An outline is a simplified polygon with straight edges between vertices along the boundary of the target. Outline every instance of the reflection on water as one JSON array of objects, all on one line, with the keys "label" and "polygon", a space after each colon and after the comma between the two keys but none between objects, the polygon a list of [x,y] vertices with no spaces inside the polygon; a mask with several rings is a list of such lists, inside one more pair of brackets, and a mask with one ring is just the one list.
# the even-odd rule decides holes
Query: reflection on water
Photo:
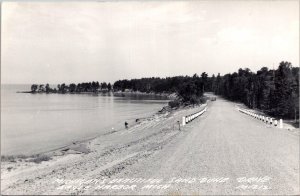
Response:
[{"label": "reflection on water", "polygon": [[123,128],[125,121],[132,122],[137,118],[146,117],[156,112],[164,106],[169,101],[156,96],[134,95],[119,96],[107,95],[77,94],[32,94],[14,93],[17,91],[29,90],[30,85],[1,85],[1,154],[29,154],[41,152],[60,147],[68,144],[72,142],[89,138],[102,134],[111,130],[112,128],[117,129]]}]

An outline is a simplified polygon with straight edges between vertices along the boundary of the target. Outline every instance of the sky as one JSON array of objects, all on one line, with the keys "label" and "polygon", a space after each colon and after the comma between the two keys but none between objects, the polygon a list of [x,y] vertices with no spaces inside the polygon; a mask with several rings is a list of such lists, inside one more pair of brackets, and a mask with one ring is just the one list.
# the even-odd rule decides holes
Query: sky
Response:
[{"label": "sky", "polygon": [[222,75],[236,71],[240,68],[249,68],[255,72],[264,66],[271,68],[278,66],[281,61],[289,61],[294,66],[299,66],[299,1],[214,1],[123,1],[55,2],[2,2],[1,31],[1,83],[21,84],[42,83],[73,83],[92,81],[100,81],[113,82],[119,79],[128,79],[146,77],[166,77],[180,75],[191,75],[206,72],[210,75],[220,73]]}]

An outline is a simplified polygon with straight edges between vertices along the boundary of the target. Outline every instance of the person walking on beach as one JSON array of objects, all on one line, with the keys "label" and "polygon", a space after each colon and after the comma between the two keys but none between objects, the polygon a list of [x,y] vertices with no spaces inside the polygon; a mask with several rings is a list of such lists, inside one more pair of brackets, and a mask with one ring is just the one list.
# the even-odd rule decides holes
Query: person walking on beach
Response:
[{"label": "person walking on beach", "polygon": [[125,128],[128,129],[128,124],[126,120],[125,123]]},{"label": "person walking on beach", "polygon": [[180,121],[177,121],[179,129],[179,131],[181,131],[180,126]]}]

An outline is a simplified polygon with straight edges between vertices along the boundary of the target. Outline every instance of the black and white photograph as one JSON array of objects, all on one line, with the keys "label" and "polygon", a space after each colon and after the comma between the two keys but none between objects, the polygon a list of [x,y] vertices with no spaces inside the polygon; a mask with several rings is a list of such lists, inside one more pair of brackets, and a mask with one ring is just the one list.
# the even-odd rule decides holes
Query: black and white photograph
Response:
[{"label": "black and white photograph", "polygon": [[1,195],[168,195],[172,196],[191,195],[300,195],[299,151],[300,147],[299,108],[299,0],[100,0],[48,0],[44,1],[30,0],[5,0],[0,2],[1,8]]}]

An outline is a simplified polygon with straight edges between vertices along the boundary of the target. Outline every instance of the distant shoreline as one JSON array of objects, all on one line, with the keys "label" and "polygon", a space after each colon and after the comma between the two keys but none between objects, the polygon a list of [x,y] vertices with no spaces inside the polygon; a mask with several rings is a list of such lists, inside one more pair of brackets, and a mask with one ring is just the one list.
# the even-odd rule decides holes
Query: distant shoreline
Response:
[{"label": "distant shoreline", "polygon": [[89,92],[67,92],[63,93],[53,92],[46,93],[48,92],[41,92],[23,91],[18,91],[15,93],[21,93],[38,94],[106,94],[121,95],[119,96],[125,95],[123,96],[130,95],[143,95],[156,96],[165,97],[171,100],[178,98],[176,97],[178,96],[174,93],[158,93],[152,92],[146,93],[148,92],[132,91],[123,91],[125,92],[119,91],[107,91]]}]

